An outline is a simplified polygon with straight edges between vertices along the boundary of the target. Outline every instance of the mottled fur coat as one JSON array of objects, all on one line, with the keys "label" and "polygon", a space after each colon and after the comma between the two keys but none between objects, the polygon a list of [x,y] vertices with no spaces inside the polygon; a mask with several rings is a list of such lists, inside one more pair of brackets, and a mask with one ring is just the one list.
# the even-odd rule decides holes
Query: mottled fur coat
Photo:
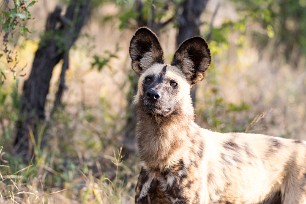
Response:
[{"label": "mottled fur coat", "polygon": [[140,157],[144,164],[140,173],[136,190],[136,203],[191,203],[198,204],[217,203],[238,204],[265,203],[306,204],[306,145],[304,141],[286,139],[258,134],[234,133],[220,133],[201,128],[194,121],[194,111],[190,95],[190,90],[193,85],[202,80],[211,60],[209,48],[203,38],[197,37],[186,40],[175,53],[171,64],[165,64],[163,58],[163,52],[156,35],[146,28],[140,28],[136,32],[131,41],[129,50],[132,61],[132,67],[139,76],[138,89],[135,99],[135,105],[137,109],[137,140]]}]

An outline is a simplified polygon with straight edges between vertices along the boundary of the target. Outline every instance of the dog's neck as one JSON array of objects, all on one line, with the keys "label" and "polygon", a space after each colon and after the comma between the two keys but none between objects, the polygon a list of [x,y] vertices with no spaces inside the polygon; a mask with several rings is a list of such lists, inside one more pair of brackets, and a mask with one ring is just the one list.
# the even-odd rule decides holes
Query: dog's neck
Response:
[{"label": "dog's neck", "polygon": [[137,107],[137,139],[139,150],[140,156],[141,158],[149,168],[159,170],[169,166],[174,165],[181,159],[182,155],[181,153],[188,150],[192,145],[191,143],[191,139],[189,136],[191,132],[191,127],[194,127],[194,116],[193,111],[187,113],[183,110],[177,110],[173,113],[167,117],[159,116],[155,116],[150,114],[146,112],[142,106],[138,104]]}]

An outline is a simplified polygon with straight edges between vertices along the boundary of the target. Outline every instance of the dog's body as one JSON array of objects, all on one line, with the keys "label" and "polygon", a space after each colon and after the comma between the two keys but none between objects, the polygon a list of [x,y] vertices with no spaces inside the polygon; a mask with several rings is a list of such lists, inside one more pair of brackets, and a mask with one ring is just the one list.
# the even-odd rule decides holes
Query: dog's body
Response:
[{"label": "dog's body", "polygon": [[169,65],[163,63],[163,53],[157,38],[151,31],[145,28],[140,28],[131,40],[130,51],[133,69],[140,75],[135,103],[137,110],[137,138],[140,155],[144,165],[141,171],[136,189],[136,203],[244,203],[248,204],[255,203],[265,203],[306,204],[306,144],[302,141],[285,139],[256,134],[236,133],[219,133],[200,128],[194,121],[194,114],[190,94],[190,89],[192,85],[203,79],[204,74],[210,63],[210,53],[205,41],[198,37],[192,38],[184,42],[175,53],[173,63]]}]

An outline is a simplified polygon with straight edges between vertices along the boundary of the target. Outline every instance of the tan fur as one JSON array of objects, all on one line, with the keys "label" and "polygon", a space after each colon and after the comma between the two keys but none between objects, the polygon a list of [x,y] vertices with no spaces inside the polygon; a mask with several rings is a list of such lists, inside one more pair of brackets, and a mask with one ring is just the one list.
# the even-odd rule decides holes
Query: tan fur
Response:
[{"label": "tan fur", "polygon": [[175,111],[167,116],[149,114],[141,102],[144,96],[143,85],[146,76],[159,74],[165,65],[161,63],[154,63],[142,72],[139,79],[138,90],[135,100],[137,111],[137,140],[140,156],[144,164],[138,180],[136,196],[136,203],[188,203],[201,204],[214,203],[241,204],[263,203],[306,204],[306,142],[257,134],[235,133],[220,133],[201,128],[194,121],[194,112],[191,101],[190,92],[191,85],[203,74],[202,69],[197,69],[195,77],[191,78],[182,67],[188,69],[188,73],[194,73],[182,62],[181,66],[175,65],[167,65],[167,71],[165,75],[165,80],[175,80],[178,84],[178,91],[175,96]]}]

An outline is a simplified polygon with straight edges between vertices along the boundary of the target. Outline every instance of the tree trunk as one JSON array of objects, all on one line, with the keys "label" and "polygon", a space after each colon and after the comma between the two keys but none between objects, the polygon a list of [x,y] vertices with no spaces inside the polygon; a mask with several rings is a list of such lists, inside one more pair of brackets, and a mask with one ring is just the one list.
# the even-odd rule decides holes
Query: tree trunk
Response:
[{"label": "tree trunk", "polygon": [[[207,5],[208,1],[209,0],[185,0],[182,5],[181,12],[182,13],[178,15],[178,31],[176,39],[176,46],[178,47],[181,43],[189,38],[196,36],[200,36],[200,28],[201,22],[200,18],[202,13],[205,9]],[[196,98],[196,86],[194,86],[191,92],[191,96],[192,98],[193,104],[195,104]]]},{"label": "tree trunk", "polygon": [[[16,137],[14,143],[14,147],[15,153],[23,157],[24,161],[29,161],[33,155],[35,145],[41,145],[36,142],[42,141],[42,135],[38,135],[38,129],[45,120],[45,110],[46,98],[49,91],[51,77],[54,68],[62,59],[65,66],[62,67],[64,72],[66,71],[68,62],[68,56],[69,50],[79,36],[81,29],[85,23],[90,11],[90,1],[80,0],[75,0],[69,2],[65,15],[61,16],[61,7],[56,7],[54,11],[48,15],[45,28],[45,32],[40,42],[39,47],[35,54],[31,72],[28,79],[24,83],[21,99],[20,115],[19,120],[16,125]],[[56,99],[58,104],[60,99]],[[61,82],[59,86],[64,85]],[[62,93],[57,95],[62,95]]]}]

